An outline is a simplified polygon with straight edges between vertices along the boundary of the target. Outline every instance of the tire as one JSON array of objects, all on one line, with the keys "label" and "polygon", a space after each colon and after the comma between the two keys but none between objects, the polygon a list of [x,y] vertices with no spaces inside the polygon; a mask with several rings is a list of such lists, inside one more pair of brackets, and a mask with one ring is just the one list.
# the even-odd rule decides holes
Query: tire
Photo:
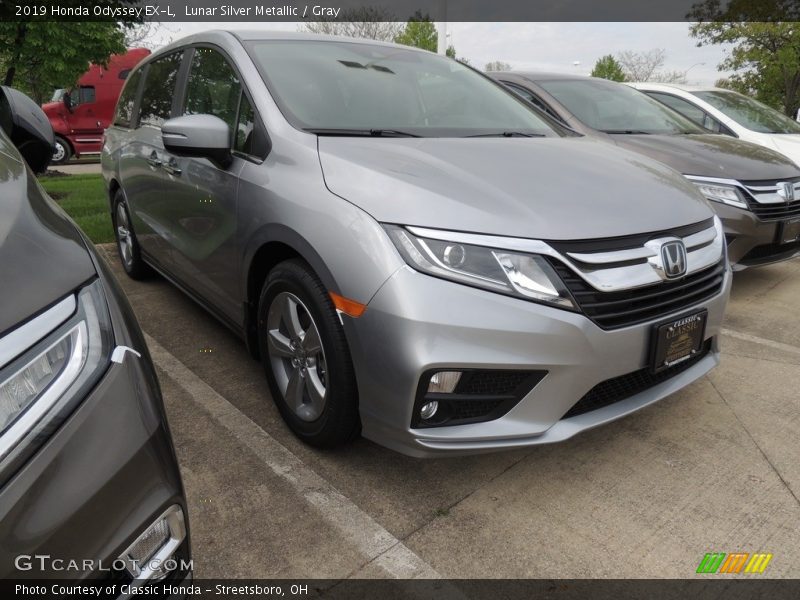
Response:
[{"label": "tire", "polygon": [[326,289],[307,263],[297,258],[280,263],[271,270],[262,289],[258,307],[258,334],[261,357],[272,396],[284,420],[295,435],[308,444],[319,447],[335,447],[351,441],[360,433],[356,382],[350,353],[342,327]]},{"label": "tire", "polygon": [[149,278],[154,272],[142,259],[139,245],[131,225],[130,213],[122,190],[117,190],[114,196],[112,219],[119,257],[126,274],[133,279],[138,280]]},{"label": "tire", "polygon": [[56,165],[64,164],[69,161],[72,156],[72,149],[68,142],[60,136],[55,136],[55,147],[53,155],[51,159],[51,164]]}]

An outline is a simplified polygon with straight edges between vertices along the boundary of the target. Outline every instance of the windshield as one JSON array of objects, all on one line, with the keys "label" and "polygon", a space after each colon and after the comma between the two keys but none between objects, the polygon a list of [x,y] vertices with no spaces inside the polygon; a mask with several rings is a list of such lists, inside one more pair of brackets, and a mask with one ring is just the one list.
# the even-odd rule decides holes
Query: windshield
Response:
[{"label": "windshield", "polygon": [[599,79],[584,79],[576,80],[560,79],[556,80],[537,81],[537,83],[583,123],[589,127],[609,133],[687,134],[709,132],[683,116],[641,92],[626,85]]},{"label": "windshield", "polygon": [[744,127],[757,132],[783,134],[800,133],[800,124],[772,108],[744,95],[729,91],[702,91],[692,93],[699,98],[707,102]]},{"label": "windshield", "polygon": [[63,89],[56,89],[54,92],[50,102],[61,102],[67,90]]},{"label": "windshield", "polygon": [[456,61],[430,53],[408,49],[359,43],[320,41],[256,41],[249,46],[250,53],[286,118],[297,127],[319,133],[346,135],[361,132],[376,134],[412,135],[426,137],[459,137],[489,135],[559,135],[556,130],[524,103],[495,83]]}]

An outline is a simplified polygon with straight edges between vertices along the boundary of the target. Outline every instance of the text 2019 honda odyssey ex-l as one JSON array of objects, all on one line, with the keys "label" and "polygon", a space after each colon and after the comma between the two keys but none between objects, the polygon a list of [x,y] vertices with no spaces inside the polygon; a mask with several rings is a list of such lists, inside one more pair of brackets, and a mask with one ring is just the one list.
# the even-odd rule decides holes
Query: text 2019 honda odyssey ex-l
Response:
[{"label": "text 2019 honda odyssey ex-l", "polygon": [[717,340],[730,283],[720,223],[692,182],[655,161],[579,136],[542,116],[499,85],[462,64],[430,53],[390,44],[293,34],[254,32],[212,32],[189,37],[154,54],[129,76],[113,126],[107,131],[102,160],[123,266],[133,278],[158,270],[241,335],[261,357],[274,400],[292,431],[312,445],[334,445],[358,434],[412,456],[475,452],[562,440],[655,402],[703,375],[718,362]]}]

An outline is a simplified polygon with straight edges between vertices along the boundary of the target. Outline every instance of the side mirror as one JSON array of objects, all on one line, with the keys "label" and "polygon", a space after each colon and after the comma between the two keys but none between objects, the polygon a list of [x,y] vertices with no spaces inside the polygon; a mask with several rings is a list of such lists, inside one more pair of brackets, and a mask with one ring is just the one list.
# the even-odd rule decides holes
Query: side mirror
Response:
[{"label": "side mirror", "polygon": [[65,92],[62,98],[62,102],[70,113],[73,113],[74,107],[72,100],[71,95],[69,91],[65,91]]},{"label": "side mirror", "polygon": [[227,124],[221,119],[215,116],[206,114],[180,116],[169,120],[162,124],[162,138],[165,149],[177,155],[208,158],[223,168],[227,168],[231,164],[232,158],[230,146],[230,130]]},{"label": "side mirror", "polygon": [[47,116],[36,102],[18,90],[4,86],[0,86],[0,125],[33,171],[39,173],[45,171],[50,162],[54,149],[55,141],[54,132]]}]

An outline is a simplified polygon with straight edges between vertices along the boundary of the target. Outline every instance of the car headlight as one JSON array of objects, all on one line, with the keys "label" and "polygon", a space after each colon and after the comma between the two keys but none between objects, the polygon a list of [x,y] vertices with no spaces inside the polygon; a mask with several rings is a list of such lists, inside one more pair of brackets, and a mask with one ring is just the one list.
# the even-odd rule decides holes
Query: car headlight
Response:
[{"label": "car headlight", "polygon": [[448,232],[448,241],[415,235],[406,228],[386,224],[385,229],[408,265],[415,269],[428,274],[488,290],[569,309],[577,309],[568,291],[551,266],[542,256],[454,241],[459,235]]},{"label": "car headlight", "polygon": [[717,202],[740,208],[748,209],[748,205],[740,190],[736,185],[723,183],[712,181],[705,181],[699,178],[693,178],[689,177],[690,181],[695,184],[704,197],[710,201]]},{"label": "car headlight", "polygon": [[28,433],[42,423],[47,415],[62,408],[67,409],[71,399],[81,397],[108,367],[113,339],[112,329],[101,281],[97,280],[78,292],[76,302],[72,300],[75,310],[71,316],[43,338],[0,369],[0,458],[4,458]]}]

